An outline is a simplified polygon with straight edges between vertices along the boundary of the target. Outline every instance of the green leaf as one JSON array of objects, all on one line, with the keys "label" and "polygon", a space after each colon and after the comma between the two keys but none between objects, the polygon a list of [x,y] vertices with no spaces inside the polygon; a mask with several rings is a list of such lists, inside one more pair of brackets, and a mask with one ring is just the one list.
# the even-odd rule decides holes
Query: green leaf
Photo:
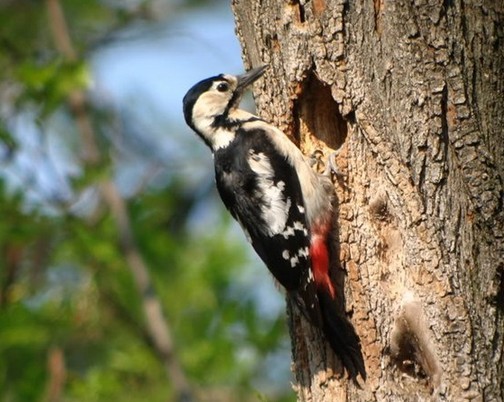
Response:
[{"label": "green leaf", "polygon": [[32,61],[27,61],[18,67],[16,71],[16,78],[24,85],[24,92],[21,100],[29,100],[34,101],[40,105],[42,109],[41,115],[45,116],[49,114],[67,100],[71,93],[75,91],[82,90],[88,87],[91,81],[91,75],[88,66],[84,61],[72,62],[66,62],[60,59],[57,59],[45,64],[36,63]]}]

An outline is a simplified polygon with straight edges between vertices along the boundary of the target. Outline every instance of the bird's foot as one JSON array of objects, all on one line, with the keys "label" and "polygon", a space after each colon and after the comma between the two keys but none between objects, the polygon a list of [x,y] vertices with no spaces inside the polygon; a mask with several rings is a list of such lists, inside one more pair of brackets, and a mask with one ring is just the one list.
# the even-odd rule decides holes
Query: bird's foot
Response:
[{"label": "bird's foot", "polygon": [[341,171],[336,163],[336,158],[340,151],[334,151],[330,153],[326,161],[323,161],[324,153],[320,150],[315,150],[310,157],[309,162],[310,166],[316,171],[320,173],[324,176],[331,178],[333,174],[337,179],[343,179],[347,176]]}]

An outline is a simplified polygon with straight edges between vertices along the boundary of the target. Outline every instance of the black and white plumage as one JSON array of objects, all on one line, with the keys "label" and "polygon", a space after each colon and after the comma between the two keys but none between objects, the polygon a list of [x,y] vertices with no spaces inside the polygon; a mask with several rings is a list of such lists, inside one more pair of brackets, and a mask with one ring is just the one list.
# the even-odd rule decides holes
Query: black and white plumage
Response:
[{"label": "black and white plumage", "polygon": [[238,108],[244,90],[264,74],[265,67],[259,67],[239,76],[221,74],[199,82],[188,91],[183,100],[184,116],[187,123],[211,149],[214,156],[216,184],[223,202],[232,215],[240,224],[253,247],[275,278],[296,300],[313,324],[323,330],[330,344],[353,379],[359,374],[365,379],[365,370],[358,337],[352,325],[338,306],[336,300],[336,290],[330,275],[331,248],[330,244],[333,227],[332,201],[333,194],[331,181],[313,171],[299,149],[278,129],[256,116]]}]

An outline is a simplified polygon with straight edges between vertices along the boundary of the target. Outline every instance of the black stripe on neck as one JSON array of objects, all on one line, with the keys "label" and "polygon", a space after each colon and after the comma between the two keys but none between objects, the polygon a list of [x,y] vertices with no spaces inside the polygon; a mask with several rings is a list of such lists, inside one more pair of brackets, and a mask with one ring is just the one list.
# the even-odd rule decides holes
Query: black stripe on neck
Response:
[{"label": "black stripe on neck", "polygon": [[227,114],[223,114],[216,117],[215,118],[212,124],[212,127],[218,128],[231,129],[239,127],[244,124],[249,122],[258,121],[262,121],[262,119],[256,116],[253,116],[247,119],[243,120],[233,120],[229,118]]}]

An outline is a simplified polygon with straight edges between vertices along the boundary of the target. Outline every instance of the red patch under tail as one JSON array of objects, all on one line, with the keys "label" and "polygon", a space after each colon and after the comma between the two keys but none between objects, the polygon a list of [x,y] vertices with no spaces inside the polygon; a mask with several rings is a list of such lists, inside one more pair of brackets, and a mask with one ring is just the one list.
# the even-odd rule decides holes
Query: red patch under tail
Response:
[{"label": "red patch under tail", "polygon": [[317,286],[326,289],[333,299],[335,298],[336,294],[334,287],[329,274],[329,251],[325,240],[325,235],[321,234],[313,234],[312,236],[310,248],[310,254],[312,262],[312,268],[315,282]]},{"label": "red patch under tail", "polygon": [[327,241],[327,230],[324,230],[312,233],[310,249],[312,266],[312,270],[317,288],[320,310],[323,322],[323,330],[328,341],[334,351],[340,358],[350,377],[358,385],[356,378],[360,374],[363,379],[366,380],[366,372],[359,339],[353,326],[343,311],[337,306],[336,295],[336,290],[331,280],[329,269],[330,269],[329,252]]}]

